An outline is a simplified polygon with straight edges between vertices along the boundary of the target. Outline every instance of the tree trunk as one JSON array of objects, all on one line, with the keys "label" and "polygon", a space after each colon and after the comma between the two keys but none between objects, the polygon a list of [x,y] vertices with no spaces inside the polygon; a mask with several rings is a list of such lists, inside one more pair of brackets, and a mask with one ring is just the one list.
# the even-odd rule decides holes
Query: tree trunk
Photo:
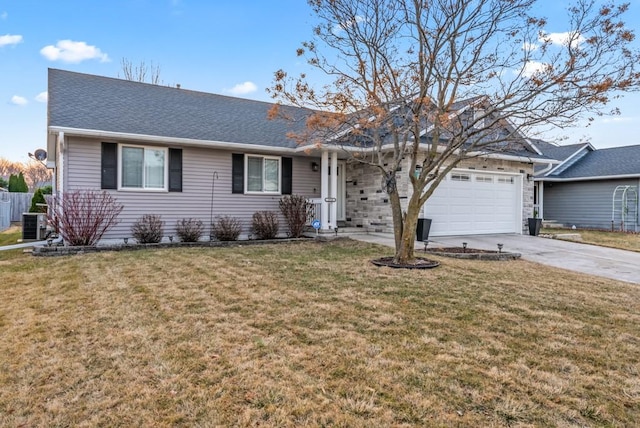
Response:
[{"label": "tree trunk", "polygon": [[421,207],[415,193],[410,199],[407,207],[407,211],[404,217],[403,228],[401,236],[400,245],[396,245],[396,252],[394,258],[394,263],[401,264],[412,264],[415,260],[414,252],[416,237],[416,229]]},{"label": "tree trunk", "polygon": [[393,222],[395,244],[396,252],[401,245],[403,232],[404,229],[403,224],[403,219],[402,208],[400,203],[400,199],[397,190],[391,190],[393,191],[388,191],[389,199],[391,205]]}]

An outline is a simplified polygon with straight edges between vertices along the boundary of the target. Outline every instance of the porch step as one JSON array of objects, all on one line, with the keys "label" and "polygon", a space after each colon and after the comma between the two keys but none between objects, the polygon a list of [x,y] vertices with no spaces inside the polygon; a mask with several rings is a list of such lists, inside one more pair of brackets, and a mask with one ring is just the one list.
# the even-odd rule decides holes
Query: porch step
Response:
[{"label": "porch step", "polygon": [[[356,234],[366,234],[368,233],[367,229],[363,228],[353,227],[338,227],[337,234],[339,236],[346,236]],[[336,235],[336,230],[318,230],[317,235],[321,235],[325,236],[330,235]],[[310,237],[316,236],[316,230],[307,230],[304,235]]]},{"label": "porch step", "polygon": [[545,228],[564,228],[564,225],[561,223],[556,222],[558,221],[552,220],[543,220],[542,223],[542,227]]}]

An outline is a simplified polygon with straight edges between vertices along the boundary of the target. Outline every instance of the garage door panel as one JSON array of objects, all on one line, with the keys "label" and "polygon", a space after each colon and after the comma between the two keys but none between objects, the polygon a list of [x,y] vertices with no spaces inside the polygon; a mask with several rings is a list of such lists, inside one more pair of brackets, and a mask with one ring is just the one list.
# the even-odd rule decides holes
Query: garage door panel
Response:
[{"label": "garage door panel", "polygon": [[515,184],[519,181],[514,177],[502,174],[478,173],[453,173],[457,177],[468,177],[468,181],[460,181],[452,180],[450,176],[441,183],[424,207],[424,216],[432,219],[431,232],[432,236],[458,234],[509,233],[518,232],[519,214],[520,208],[518,204],[519,198],[517,192],[520,187]]}]

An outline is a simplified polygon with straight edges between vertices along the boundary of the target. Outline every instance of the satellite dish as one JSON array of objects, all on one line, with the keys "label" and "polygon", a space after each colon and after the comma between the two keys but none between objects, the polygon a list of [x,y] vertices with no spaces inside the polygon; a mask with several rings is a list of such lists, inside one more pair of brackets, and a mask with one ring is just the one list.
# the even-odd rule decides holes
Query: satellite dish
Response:
[{"label": "satellite dish", "polygon": [[37,149],[34,154],[34,157],[39,161],[44,161],[47,157],[47,153],[45,150],[41,149]]}]

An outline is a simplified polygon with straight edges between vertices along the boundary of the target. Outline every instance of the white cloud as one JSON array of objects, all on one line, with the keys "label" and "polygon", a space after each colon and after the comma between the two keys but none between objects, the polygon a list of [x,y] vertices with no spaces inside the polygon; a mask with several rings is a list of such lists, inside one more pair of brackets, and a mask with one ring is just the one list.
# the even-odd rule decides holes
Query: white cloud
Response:
[{"label": "white cloud", "polygon": [[524,42],[522,48],[523,50],[529,52],[537,50],[539,47],[540,46],[534,43],[526,42]]},{"label": "white cloud", "polygon": [[626,123],[633,122],[635,118],[629,117],[607,117],[609,118],[604,118],[601,123],[607,124],[611,123],[615,124],[620,123]]},{"label": "white cloud", "polygon": [[257,87],[253,82],[247,81],[246,82],[239,84],[236,85],[232,88],[226,91],[234,95],[243,95],[251,93],[257,91]]},{"label": "white cloud", "polygon": [[69,63],[78,63],[85,60],[96,59],[100,60],[100,62],[106,62],[110,61],[108,55],[95,46],[87,45],[86,42],[78,42],[70,40],[59,40],[55,46],[52,45],[46,46],[39,51],[46,58],[52,61],[56,61],[58,60]]},{"label": "white cloud", "polygon": [[7,35],[0,36],[0,47],[8,45],[15,45],[21,42],[22,42],[23,38],[22,35],[15,35],[5,34]]},{"label": "white cloud", "polygon": [[7,19],[8,15],[6,11],[3,11],[0,15],[0,19],[5,20]]},{"label": "white cloud", "polygon": [[21,96],[15,95],[11,97],[11,103],[18,106],[23,106],[27,104],[29,104],[28,103],[27,99]]},{"label": "white cloud", "polygon": [[337,24],[333,25],[332,32],[335,36],[356,24],[366,21],[365,20],[365,18],[359,15],[357,15],[354,20],[347,21]]},{"label": "white cloud", "polygon": [[537,73],[538,72],[543,71],[545,64],[540,62],[534,61],[527,61],[522,70],[522,75],[526,77],[530,77]]},{"label": "white cloud", "polygon": [[567,46],[571,39],[571,48],[576,48],[577,47],[586,40],[582,35],[571,32],[564,32],[560,33],[553,33],[543,34],[538,38],[542,42],[549,42],[552,44],[562,46]]},{"label": "white cloud", "polygon": [[35,98],[35,100],[42,103],[46,103],[48,100],[48,92],[46,91],[38,94]]}]

